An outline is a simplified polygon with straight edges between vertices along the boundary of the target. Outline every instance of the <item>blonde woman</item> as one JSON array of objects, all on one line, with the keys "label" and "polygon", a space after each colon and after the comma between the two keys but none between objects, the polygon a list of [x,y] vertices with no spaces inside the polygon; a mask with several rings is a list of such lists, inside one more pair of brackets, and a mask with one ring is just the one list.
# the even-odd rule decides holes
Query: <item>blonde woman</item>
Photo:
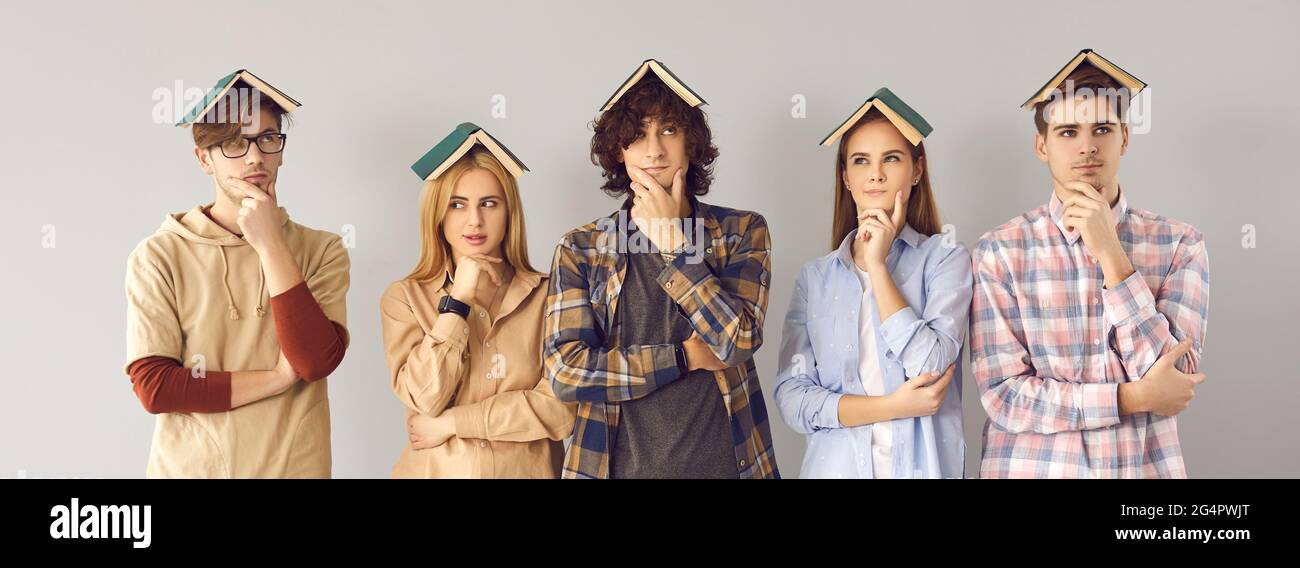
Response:
[{"label": "blonde woman", "polygon": [[[421,199],[421,254],[416,268],[407,276],[388,287],[380,303],[383,333],[392,390],[406,408],[407,443],[392,471],[394,478],[556,478],[564,452],[561,442],[573,430],[574,406],[556,399],[541,369],[541,334],[547,277],[532,268],[528,260],[523,212],[513,171],[522,171],[522,163],[483,131],[467,123],[462,125],[413,167],[425,182]],[[473,135],[489,142],[470,144],[468,153],[447,155],[447,148],[460,148]]]}]

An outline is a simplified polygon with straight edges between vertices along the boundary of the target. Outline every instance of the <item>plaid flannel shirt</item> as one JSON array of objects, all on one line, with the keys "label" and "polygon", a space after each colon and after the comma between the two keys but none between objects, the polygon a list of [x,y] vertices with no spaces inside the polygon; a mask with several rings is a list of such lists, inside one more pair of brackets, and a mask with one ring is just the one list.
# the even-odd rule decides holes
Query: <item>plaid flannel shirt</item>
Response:
[{"label": "plaid flannel shirt", "polygon": [[970,336],[973,372],[988,417],[983,433],[982,477],[1100,477],[1105,478],[1186,477],[1175,418],[1143,413],[1121,416],[1118,412],[1118,384],[1140,379],[1161,354],[1185,337],[1193,338],[1193,349],[1174,365],[1184,372],[1196,372],[1206,328],[1209,288],[1207,251],[1201,234],[1187,224],[1128,206],[1123,192],[1114,206],[1118,237],[1136,272],[1109,290],[1097,257],[1090,254],[1077,231],[1067,231],[1062,222],[1063,205],[1057,197],[983,236],[973,259],[975,280]]},{"label": "plaid flannel shirt", "polygon": [[[618,300],[627,265],[625,237],[620,241],[620,211],[568,232],[558,245],[553,260],[545,315],[544,364],[558,399],[578,403],[577,418],[562,474],[563,478],[608,478],[612,442],[619,423],[620,402],[638,399],[681,377],[674,344],[626,346],[617,344]],[[770,277],[770,241],[765,220],[758,214],[694,202],[695,222],[703,223],[704,249],[677,253],[657,278],[664,291],[675,301],[696,332],[728,368],[714,373],[730,421],[738,478],[779,478],[766,409],[753,356],[761,344]]]}]

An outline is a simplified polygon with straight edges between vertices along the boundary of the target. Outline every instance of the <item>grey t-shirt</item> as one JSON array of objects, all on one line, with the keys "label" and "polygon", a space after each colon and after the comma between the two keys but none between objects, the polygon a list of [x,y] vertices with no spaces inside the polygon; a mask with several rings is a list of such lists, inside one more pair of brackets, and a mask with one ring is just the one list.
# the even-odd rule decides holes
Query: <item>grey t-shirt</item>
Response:
[{"label": "grey t-shirt", "polygon": [[[620,403],[620,416],[611,453],[610,474],[611,478],[737,478],[737,468],[729,418],[713,372],[697,369],[640,399]],[[620,319],[619,332],[621,345],[646,345],[684,342],[693,333],[690,323],[674,301],[660,287],[657,278],[666,265],[659,252],[629,253],[626,276],[621,291],[616,317]]]}]

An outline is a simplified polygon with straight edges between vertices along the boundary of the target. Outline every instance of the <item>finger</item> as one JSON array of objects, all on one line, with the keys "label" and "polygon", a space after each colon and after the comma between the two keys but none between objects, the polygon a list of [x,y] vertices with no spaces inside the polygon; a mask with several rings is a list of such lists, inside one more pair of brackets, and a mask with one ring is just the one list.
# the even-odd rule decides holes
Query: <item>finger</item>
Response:
[{"label": "finger", "polygon": [[256,199],[250,197],[246,197],[240,200],[241,207],[246,208],[250,210],[255,209],[258,203]]},{"label": "finger", "polygon": [[1099,203],[1084,196],[1075,194],[1063,202],[1066,206],[1066,210],[1073,209],[1078,209],[1090,211],[1096,211],[1099,207]]},{"label": "finger", "polygon": [[268,199],[269,195],[255,185],[235,176],[230,176],[228,179],[234,186],[245,193],[249,198],[260,199]]},{"label": "finger", "polygon": [[946,372],[936,381],[930,386],[938,389],[946,389],[949,385],[954,375],[950,367],[950,370]]},{"label": "finger", "polygon": [[1171,365],[1189,352],[1192,346],[1192,340],[1189,338],[1181,341],[1167,351],[1159,357],[1158,361],[1164,361],[1166,364]]},{"label": "finger", "polygon": [[903,196],[906,190],[901,190],[896,193],[894,210],[890,218],[891,221],[895,227],[901,227],[903,221],[906,215],[906,203]]},{"label": "finger", "polygon": [[499,268],[494,264],[490,263],[486,263],[482,265],[488,273],[493,283],[499,287],[502,283],[502,276]]},{"label": "finger", "polygon": [[645,189],[650,190],[657,189],[663,192],[663,189],[654,178],[639,167],[629,164],[627,168],[633,179],[643,185]]},{"label": "finger", "polygon": [[877,217],[880,215],[884,214],[884,210],[879,208],[869,208],[865,209],[858,213],[858,219],[864,219],[872,217]]},{"label": "finger", "polygon": [[895,226],[893,219],[882,209],[872,209],[874,219],[882,225],[882,227],[891,228]]},{"label": "finger", "polygon": [[920,375],[906,379],[903,384],[902,387],[914,390],[926,387],[927,386],[935,381],[936,377],[933,373],[922,373]]},{"label": "finger", "polygon": [[872,236],[883,236],[888,229],[886,225],[876,218],[871,218],[863,221],[861,226],[864,227],[871,232]]},{"label": "finger", "polygon": [[906,381],[905,384],[912,383],[913,388],[923,388],[932,384],[938,380],[939,376],[935,373],[923,373]]},{"label": "finger", "polygon": [[630,186],[632,190],[636,197],[643,199],[648,199],[650,194],[646,186],[641,183],[637,182],[633,182]]},{"label": "finger", "polygon": [[1089,183],[1075,180],[1076,181],[1068,181],[1063,184],[1063,187],[1076,192],[1089,199],[1099,202],[1102,198],[1099,192]]},{"label": "finger", "polygon": [[1085,196],[1095,202],[1101,202],[1103,198],[1099,191],[1091,184],[1084,182],[1079,182],[1079,191]]},{"label": "finger", "polygon": [[503,262],[501,258],[492,256],[485,254],[480,253],[472,255],[469,257],[477,260],[481,260],[494,263],[498,263]]},{"label": "finger", "polygon": [[1087,218],[1076,215],[1066,215],[1062,217],[1062,223],[1069,229],[1076,229],[1087,224]]}]

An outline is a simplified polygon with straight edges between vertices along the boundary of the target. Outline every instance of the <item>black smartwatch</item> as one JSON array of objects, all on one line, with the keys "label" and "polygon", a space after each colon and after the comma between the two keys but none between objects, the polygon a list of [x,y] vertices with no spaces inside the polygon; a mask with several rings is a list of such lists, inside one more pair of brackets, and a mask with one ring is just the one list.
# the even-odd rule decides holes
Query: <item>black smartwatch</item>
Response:
[{"label": "black smartwatch", "polygon": [[445,295],[439,300],[437,308],[439,313],[453,313],[458,315],[463,319],[467,320],[470,313],[470,306],[467,304],[456,299],[449,295]]}]

